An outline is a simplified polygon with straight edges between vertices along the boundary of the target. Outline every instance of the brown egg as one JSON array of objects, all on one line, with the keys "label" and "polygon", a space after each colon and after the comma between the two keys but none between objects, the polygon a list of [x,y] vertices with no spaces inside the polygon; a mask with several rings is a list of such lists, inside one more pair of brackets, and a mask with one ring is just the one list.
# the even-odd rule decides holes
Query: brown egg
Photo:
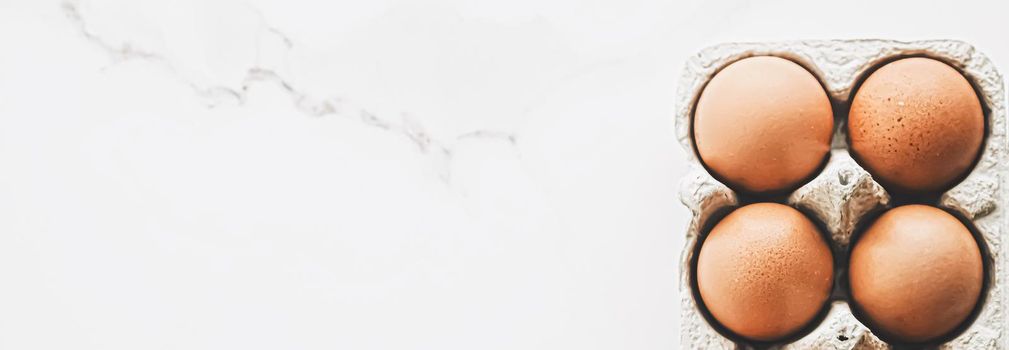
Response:
[{"label": "brown egg", "polygon": [[943,210],[923,205],[906,205],[887,211],[870,226],[855,244],[850,258],[849,279],[853,301],[874,331],[908,343],[926,342],[948,334],[964,321],[974,309],[979,298],[983,282],[983,268],[980,250],[969,230],[957,219]]},{"label": "brown egg", "polygon": [[796,209],[776,203],[757,203],[738,208],[723,219],[713,228],[701,246],[696,271],[697,284],[703,304],[716,320],[727,329],[740,336],[756,341],[775,341],[794,334],[812,321],[828,300],[832,287],[833,261],[830,249],[814,223]]},{"label": "brown egg", "polygon": [[948,188],[968,171],[977,157],[983,139],[985,123],[979,99],[969,82],[958,71],[939,61],[926,58],[906,58],[885,65],[869,76],[858,90],[852,102],[848,120],[851,148],[863,166],[878,180],[890,189],[904,192],[913,191],[936,191]]},{"label": "brown egg", "polygon": [[770,56],[759,56],[740,60],[729,65],[714,76],[703,90],[696,106],[693,124],[693,131],[698,154],[707,167],[731,187],[748,192],[777,192],[795,188],[813,176],[829,152],[833,123],[833,116],[830,101],[816,78],[801,66],[789,60]]}]

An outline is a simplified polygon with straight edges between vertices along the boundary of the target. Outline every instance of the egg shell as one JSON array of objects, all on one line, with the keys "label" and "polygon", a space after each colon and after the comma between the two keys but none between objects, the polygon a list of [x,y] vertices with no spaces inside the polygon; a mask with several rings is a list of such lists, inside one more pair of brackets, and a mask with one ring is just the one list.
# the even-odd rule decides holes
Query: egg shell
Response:
[{"label": "egg shell", "polygon": [[833,257],[830,249],[815,224],[795,208],[776,203],[755,203],[736,209],[715,225],[701,246],[697,268],[697,280],[699,292],[707,309],[720,324],[739,336],[758,341],[774,341],[795,334],[816,317],[829,298],[833,283]]},{"label": "egg shell", "polygon": [[852,101],[847,120],[851,149],[863,166],[888,188],[903,192],[930,192],[945,189],[965,174],[974,163],[984,136],[984,117],[979,99],[970,83],[955,69],[938,60],[920,57],[911,57],[888,63],[871,74],[858,89]]},{"label": "egg shell", "polygon": [[[975,165],[962,181],[928,199],[930,204],[956,213],[972,223],[978,238],[987,249],[986,271],[989,282],[981,292],[983,300],[976,315],[963,330],[929,347],[940,349],[1009,349],[1009,307],[1006,290],[1008,281],[1005,239],[1007,220],[1003,206],[1007,197],[1005,157],[1009,152],[1006,135],[1006,97],[1002,77],[992,62],[968,43],[951,40],[931,40],[907,42],[888,40],[815,40],[804,41],[719,44],[702,50],[687,60],[676,96],[675,133],[689,156],[695,156],[691,119],[695,103],[708,80],[726,65],[747,57],[769,55],[780,56],[801,64],[818,78],[839,113],[830,156],[826,166],[810,181],[778,200],[799,209],[823,223],[834,252],[847,252],[857,224],[873,213],[892,205],[891,194],[851,157],[847,149],[844,116],[855,86],[875,69],[895,60],[906,57],[931,57],[947,63],[963,74],[974,86],[986,113],[985,139]],[[731,208],[752,200],[720,182],[696,159],[691,159],[691,167],[680,182],[680,200],[692,213],[680,262],[680,349],[746,349],[767,347],[784,350],[803,349],[892,349],[893,345],[882,340],[854,316],[843,289],[834,292],[827,315],[810,332],[798,339],[790,338],[770,344],[760,344],[724,336],[707,316],[695,295],[691,274],[696,263],[700,232],[714,224],[712,220]]]},{"label": "egg shell", "polygon": [[693,132],[699,156],[704,164],[732,187],[754,193],[777,192],[794,188],[810,178],[823,162],[828,153],[833,132],[833,114],[830,101],[817,79],[801,66],[791,61],[776,56],[757,56],[740,60],[726,66],[709,81],[698,100],[694,114]]},{"label": "egg shell", "polygon": [[968,228],[952,215],[938,208],[922,205],[906,205],[889,210],[871,224],[853,246],[848,271],[852,300],[860,312],[878,332],[892,336],[896,340],[908,343],[924,343],[947,335],[965,321],[975,309],[984,281],[984,272],[981,251]]}]

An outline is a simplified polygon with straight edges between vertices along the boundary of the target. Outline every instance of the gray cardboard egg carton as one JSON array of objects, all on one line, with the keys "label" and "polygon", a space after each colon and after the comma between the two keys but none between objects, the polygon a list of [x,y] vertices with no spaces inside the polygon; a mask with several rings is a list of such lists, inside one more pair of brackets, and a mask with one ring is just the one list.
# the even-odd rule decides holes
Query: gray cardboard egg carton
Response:
[{"label": "gray cardboard egg carton", "polygon": [[[983,294],[981,311],[968,328],[953,339],[940,345],[939,349],[1009,349],[1009,338],[1006,334],[1007,276],[1006,246],[1001,242],[1006,228],[1005,208],[1000,205],[1006,196],[1004,163],[1007,149],[1005,92],[1002,77],[990,60],[970,45],[960,41],[940,40],[905,42],[885,40],[833,40],[760,43],[727,43],[704,49],[688,60],[680,81],[677,95],[676,132],[679,141],[691,156],[691,169],[680,184],[680,199],[693,213],[681,257],[680,277],[681,319],[681,347],[688,349],[744,349],[749,345],[734,342],[719,333],[702,315],[692,290],[690,265],[701,230],[716,211],[739,204],[739,199],[735,192],[712,177],[699,162],[692,142],[691,123],[693,106],[706,83],[718,70],[730,63],[749,56],[772,55],[790,59],[803,65],[820,80],[832,100],[846,106],[855,85],[873,69],[898,57],[925,56],[940,59],[958,68],[975,86],[987,111],[987,135],[979,161],[963,181],[941,195],[938,205],[957,211],[974,223],[989,250],[989,283]],[[850,157],[846,144],[843,117],[835,120],[835,133],[829,161],[821,173],[786,197],[789,204],[810,213],[824,223],[836,252],[845,252],[856,226],[869,212],[891,206],[890,194]],[[772,346],[781,349],[888,349],[893,347],[878,338],[852,315],[847,301],[833,301],[829,312],[814,330],[794,342]]]}]

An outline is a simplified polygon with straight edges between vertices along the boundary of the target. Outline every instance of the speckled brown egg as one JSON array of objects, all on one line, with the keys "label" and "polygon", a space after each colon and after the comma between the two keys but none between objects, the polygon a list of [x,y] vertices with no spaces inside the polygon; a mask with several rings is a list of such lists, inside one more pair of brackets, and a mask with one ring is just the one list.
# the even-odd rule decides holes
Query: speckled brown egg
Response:
[{"label": "speckled brown egg", "polygon": [[977,156],[984,136],[985,122],[979,98],[966,78],[949,65],[933,59],[916,57],[903,59],[885,65],[870,75],[857,91],[852,101],[848,122],[851,148],[860,162],[872,175],[889,189],[902,192],[943,190],[950,187],[969,170]]},{"label": "speckled brown egg", "polygon": [[927,342],[948,334],[967,319],[974,309],[979,298],[983,283],[983,265],[979,247],[968,229],[955,217],[940,209],[922,205],[906,205],[887,211],[872,224],[855,244],[850,257],[849,278],[853,302],[874,331],[902,342],[915,343]]},{"label": "speckled brown egg", "polygon": [[814,175],[829,152],[833,123],[832,107],[826,94],[816,78],[801,66],[786,59],[769,56],[758,56],[739,60],[727,66],[715,75],[703,90],[696,105],[693,123],[693,132],[698,153],[702,161],[715,176],[737,190],[754,193],[779,192],[797,187]]},{"label": "speckled brown egg", "polygon": [[793,335],[813,320],[828,299],[832,288],[833,262],[831,250],[813,222],[796,209],[777,203],[757,203],[738,208],[716,224],[702,244],[697,261],[696,282],[704,306],[721,325],[739,336],[755,341],[774,341]]}]

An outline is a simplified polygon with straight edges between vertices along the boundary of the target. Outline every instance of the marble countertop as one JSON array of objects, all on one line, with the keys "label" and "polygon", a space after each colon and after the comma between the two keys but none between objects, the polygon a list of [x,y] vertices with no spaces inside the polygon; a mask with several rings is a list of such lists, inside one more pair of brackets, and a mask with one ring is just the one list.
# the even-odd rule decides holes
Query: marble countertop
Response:
[{"label": "marble countertop", "polygon": [[854,1],[819,7],[796,0],[763,4],[747,1],[495,1],[491,0],[251,1],[54,1],[0,0],[0,294],[0,349],[674,349],[678,347],[678,258],[689,213],[678,201],[678,182],[688,166],[672,132],[673,94],[685,58],[705,46],[728,41],[853,38],[961,39],[984,51],[1005,72],[1009,67],[1007,4],[993,1],[915,2]]}]

